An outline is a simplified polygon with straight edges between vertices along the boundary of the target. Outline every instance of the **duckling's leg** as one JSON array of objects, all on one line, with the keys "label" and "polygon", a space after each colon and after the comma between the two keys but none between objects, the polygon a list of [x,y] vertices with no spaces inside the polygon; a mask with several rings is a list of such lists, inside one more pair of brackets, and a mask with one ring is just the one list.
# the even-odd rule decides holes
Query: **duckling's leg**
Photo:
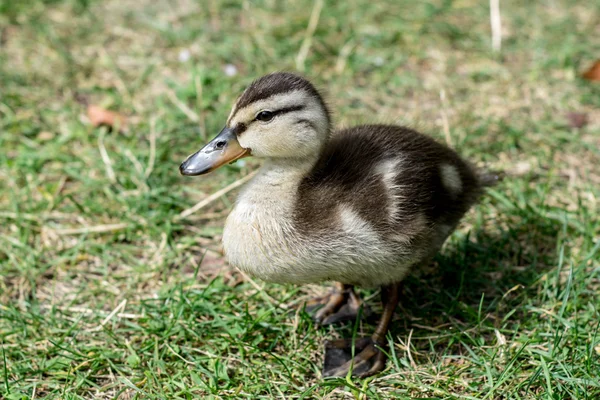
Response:
[{"label": "duckling's leg", "polygon": [[[336,282],[334,291],[327,295],[310,301],[306,306],[308,312],[316,311],[313,316],[316,322],[323,326],[346,321],[354,321],[358,314],[360,308],[363,307],[363,302],[354,291],[353,286]],[[363,311],[368,312],[368,310]]]},{"label": "duckling's leg", "polygon": [[385,368],[386,354],[382,351],[385,347],[385,337],[387,333],[389,325],[398,302],[398,294],[399,284],[394,284],[382,288],[382,301],[384,305],[383,313],[374,333],[370,338],[361,338],[356,340],[354,344],[356,354],[352,359],[352,339],[344,339],[326,342],[325,358],[323,372],[323,377],[339,377],[346,376],[349,370],[352,370],[352,375],[360,377],[366,377],[381,371]]}]

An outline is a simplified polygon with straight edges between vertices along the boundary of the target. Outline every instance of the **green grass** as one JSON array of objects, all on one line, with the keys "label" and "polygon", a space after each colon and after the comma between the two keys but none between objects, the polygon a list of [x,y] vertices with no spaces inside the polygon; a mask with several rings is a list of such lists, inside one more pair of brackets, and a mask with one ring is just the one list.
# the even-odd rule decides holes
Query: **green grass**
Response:
[{"label": "green grass", "polygon": [[[353,398],[600,399],[600,86],[578,78],[600,53],[599,31],[600,9],[593,2],[569,0],[525,2],[510,0],[500,2],[504,35],[500,54],[491,51],[488,2],[465,0],[325,2],[315,32],[306,34],[313,1],[190,1],[0,0],[0,397],[9,399],[42,398],[152,399],[177,398]],[[176,218],[182,211],[257,168],[256,160],[229,166],[203,179],[180,178],[178,163],[222,127],[233,99],[252,79],[272,70],[292,70],[303,64],[307,75],[326,91],[339,126],[370,122],[394,122],[413,126],[451,144],[474,163],[507,172],[509,176],[474,208],[431,267],[407,279],[390,334],[390,360],[384,373],[372,378],[323,380],[320,376],[324,339],[351,335],[355,327],[316,328],[308,315],[291,307],[327,288],[282,286],[250,281],[227,267],[218,253],[222,223],[236,195],[234,190],[186,219]],[[85,103],[101,105],[132,117],[127,133],[91,128],[85,117]],[[566,113],[586,113],[590,122],[580,130],[569,126]],[[306,59],[297,60],[303,41],[311,40]],[[372,322],[357,325],[358,335],[373,332]],[[362,291],[377,310],[378,292]],[[238,67],[233,78],[223,73],[227,63]],[[106,232],[85,232],[84,227],[106,227]],[[178,61],[182,50],[189,50],[189,62]]]}]

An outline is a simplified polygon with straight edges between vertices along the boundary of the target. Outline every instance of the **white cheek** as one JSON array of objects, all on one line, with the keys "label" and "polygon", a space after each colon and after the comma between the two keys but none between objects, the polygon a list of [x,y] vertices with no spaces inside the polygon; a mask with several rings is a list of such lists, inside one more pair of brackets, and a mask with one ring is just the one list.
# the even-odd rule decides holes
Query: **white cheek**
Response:
[{"label": "white cheek", "polygon": [[239,141],[241,147],[248,149],[252,149],[257,146],[255,146],[255,140],[253,139],[257,135],[251,134],[247,131],[242,134],[242,135],[238,137],[238,143]]},{"label": "white cheek", "polygon": [[297,154],[306,154],[311,153],[317,150],[315,147],[319,142],[316,136],[316,132],[311,130],[301,129],[295,129],[292,133],[294,138],[295,146],[295,150]]},{"label": "white cheek", "polygon": [[303,126],[282,118],[282,119],[266,124],[260,125],[256,124],[248,129],[238,138],[239,142],[242,147],[251,149],[252,155],[258,157],[291,157],[306,156],[319,150],[314,146],[319,144],[314,131],[308,130]]}]

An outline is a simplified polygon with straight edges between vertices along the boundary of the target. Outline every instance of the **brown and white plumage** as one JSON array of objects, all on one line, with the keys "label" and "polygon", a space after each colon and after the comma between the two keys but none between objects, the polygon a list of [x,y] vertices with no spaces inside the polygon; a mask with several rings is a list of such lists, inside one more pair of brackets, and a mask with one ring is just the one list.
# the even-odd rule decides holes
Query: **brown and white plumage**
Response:
[{"label": "brown and white plumage", "polygon": [[346,285],[377,286],[396,285],[414,267],[426,262],[436,253],[481,192],[482,185],[475,171],[453,151],[429,137],[408,128],[388,125],[365,125],[336,131],[332,130],[330,113],[320,94],[306,79],[290,73],[274,73],[254,81],[237,101],[220,136],[199,152],[189,157],[181,167],[182,173],[193,175],[213,170],[213,164],[222,165],[219,150],[235,148],[226,161],[250,154],[265,160],[257,175],[243,189],[226,223],[223,236],[224,250],[231,264],[264,281],[299,284],[334,280]]}]

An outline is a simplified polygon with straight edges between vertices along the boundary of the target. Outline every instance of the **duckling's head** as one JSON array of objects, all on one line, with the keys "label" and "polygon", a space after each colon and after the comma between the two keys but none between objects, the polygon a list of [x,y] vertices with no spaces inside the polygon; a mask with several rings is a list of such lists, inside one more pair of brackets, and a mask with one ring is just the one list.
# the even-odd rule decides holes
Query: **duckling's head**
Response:
[{"label": "duckling's head", "polygon": [[180,166],[180,172],[184,175],[198,175],[207,173],[227,163],[249,155],[261,158],[282,159],[316,159],[329,136],[330,130],[330,114],[322,97],[315,87],[306,79],[292,73],[276,72],[262,77],[254,81],[237,100],[222,131],[202,149],[188,157]]}]

